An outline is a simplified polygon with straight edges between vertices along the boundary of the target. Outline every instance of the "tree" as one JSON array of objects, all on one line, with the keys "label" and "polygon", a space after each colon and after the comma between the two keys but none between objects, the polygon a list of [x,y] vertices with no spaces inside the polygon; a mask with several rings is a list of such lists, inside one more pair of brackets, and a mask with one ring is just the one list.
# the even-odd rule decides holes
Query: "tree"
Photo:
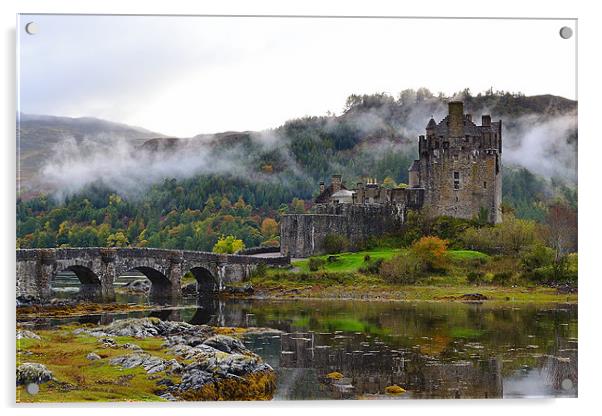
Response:
[{"label": "tree", "polygon": [[266,218],[262,221],[261,226],[261,232],[264,237],[267,238],[271,237],[277,234],[279,230],[278,225],[278,224],[274,219],[270,218]]},{"label": "tree", "polygon": [[107,237],[106,243],[107,247],[127,247],[129,244],[127,237],[122,231],[118,231],[118,232],[111,234]]},{"label": "tree", "polygon": [[245,245],[243,241],[239,239],[236,239],[234,236],[230,235],[226,237],[220,237],[213,247],[212,251],[215,253],[226,254],[233,254],[238,252],[244,249]]},{"label": "tree", "polygon": [[410,249],[411,254],[422,261],[427,271],[434,271],[446,269],[448,261],[447,248],[448,243],[447,241],[434,236],[426,236],[421,238],[412,245]]},{"label": "tree", "polygon": [[394,179],[390,177],[386,177],[383,181],[383,187],[387,189],[392,189],[396,187],[397,185]]},{"label": "tree", "polygon": [[296,214],[301,214],[305,213],[305,204],[304,200],[296,198],[293,198],[291,205],[291,213]]},{"label": "tree", "polygon": [[577,212],[564,203],[558,203],[549,207],[545,222],[546,226],[543,233],[547,243],[554,251],[554,268],[556,277],[559,278],[564,272],[567,264],[566,260],[569,253],[577,250]]}]

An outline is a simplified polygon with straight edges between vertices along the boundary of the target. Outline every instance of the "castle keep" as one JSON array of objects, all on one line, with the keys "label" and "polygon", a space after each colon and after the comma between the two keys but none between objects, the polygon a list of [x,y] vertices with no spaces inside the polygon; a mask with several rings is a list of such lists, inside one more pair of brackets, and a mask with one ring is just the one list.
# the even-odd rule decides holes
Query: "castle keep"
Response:
[{"label": "castle keep", "polygon": [[490,115],[483,115],[480,126],[474,123],[470,114],[464,114],[463,102],[449,102],[449,114],[438,123],[431,117],[426,127],[426,135],[420,135],[418,139],[419,158],[413,162],[409,169],[409,186],[390,189],[384,188],[373,177],[357,183],[354,188],[349,188],[344,184],[340,175],[334,175],[329,186],[320,182],[320,192],[316,199],[313,214],[284,215],[281,224],[281,253],[293,257],[306,257],[324,252],[324,240],[329,234],[342,235],[349,239],[350,249],[359,248],[367,238],[401,230],[408,210],[425,210],[432,216],[449,216],[467,219],[485,218],[492,223],[501,222],[501,186],[502,121],[492,122]]}]

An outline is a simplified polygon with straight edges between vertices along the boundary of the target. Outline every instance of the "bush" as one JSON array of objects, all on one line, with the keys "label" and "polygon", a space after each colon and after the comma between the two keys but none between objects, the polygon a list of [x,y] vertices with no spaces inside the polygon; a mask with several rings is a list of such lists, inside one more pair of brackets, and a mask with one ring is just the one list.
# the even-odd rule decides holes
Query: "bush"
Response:
[{"label": "bush", "polygon": [[421,261],[421,262],[425,267],[427,271],[444,271],[447,269],[449,261],[447,250],[447,241],[433,236],[427,236],[420,239],[413,244],[410,249],[410,253]]},{"label": "bush", "polygon": [[343,236],[334,234],[330,234],[325,236],[323,244],[324,249],[327,254],[338,254],[342,252],[347,250],[349,243],[347,238]]},{"label": "bush", "polygon": [[383,262],[383,259],[376,259],[372,261],[368,260],[357,270],[361,273],[368,274],[378,274],[381,266]]},{"label": "bush", "polygon": [[267,267],[265,263],[259,263],[255,269],[253,271],[251,275],[253,277],[263,277],[266,275],[267,271]]},{"label": "bush", "polygon": [[421,259],[409,253],[403,253],[401,254],[381,263],[379,270],[379,274],[386,282],[408,284],[416,282],[424,273],[425,266]]},{"label": "bush", "polygon": [[521,265],[524,271],[530,272],[536,269],[544,267],[552,264],[554,260],[554,250],[541,244],[536,244],[524,250],[521,256]]},{"label": "bush", "polygon": [[310,256],[308,265],[310,271],[316,271],[323,267],[324,266],[326,262],[322,259],[317,257],[311,257]]},{"label": "bush", "polygon": [[578,280],[578,267],[577,254],[573,253],[563,258],[556,265],[554,263],[525,272],[524,277],[530,281],[537,284],[568,284],[572,286],[577,286]]},{"label": "bush", "polygon": [[474,250],[482,251],[490,254],[498,252],[512,254],[519,253],[522,248],[538,243],[537,225],[534,221],[518,219],[511,215],[504,215],[503,222],[492,226],[487,226],[479,228],[472,227],[465,230],[460,237],[465,247]]},{"label": "bush", "polygon": [[372,257],[368,254],[367,253],[364,257],[364,261],[365,263],[370,262],[371,258]]},{"label": "bush", "polygon": [[510,283],[512,279],[513,275],[513,273],[509,271],[505,271],[503,272],[499,272],[494,274],[492,281],[493,284],[501,286],[508,286]]},{"label": "bush", "polygon": [[469,272],[467,276],[467,281],[469,284],[478,286],[482,285],[486,281],[484,272]]}]

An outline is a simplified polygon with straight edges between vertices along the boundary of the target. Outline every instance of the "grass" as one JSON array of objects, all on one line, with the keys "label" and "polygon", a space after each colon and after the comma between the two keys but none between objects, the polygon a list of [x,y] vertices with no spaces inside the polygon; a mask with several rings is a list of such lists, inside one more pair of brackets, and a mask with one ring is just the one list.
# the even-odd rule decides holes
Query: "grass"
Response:
[{"label": "grass", "polygon": [[[401,252],[401,249],[378,249],[351,253],[351,252],[333,255],[328,255],[318,256],[318,258],[323,259],[325,263],[323,270],[331,272],[356,272],[361,266],[365,264],[364,259],[366,255],[370,256],[371,260],[381,259],[386,260]],[[309,272],[309,259],[305,259],[293,262],[292,263],[293,267],[300,272]],[[334,255],[338,260],[330,263],[327,258]]]},{"label": "grass", "polygon": [[264,296],[276,298],[321,298],[344,299],[388,300],[455,301],[463,294],[478,293],[485,295],[489,302],[529,302],[542,303],[577,302],[577,294],[559,295],[555,289],[541,286],[523,286],[513,287],[492,285],[490,280],[481,286],[468,285],[466,277],[469,271],[481,270],[490,277],[494,273],[507,270],[517,270],[517,259],[499,256],[493,257],[477,251],[465,250],[449,250],[450,268],[446,274],[434,274],[421,278],[418,284],[406,285],[385,282],[379,275],[361,273],[360,269],[366,264],[365,257],[370,256],[371,263],[377,259],[387,260],[402,252],[402,249],[387,248],[338,254],[335,262],[328,262],[329,255],[318,256],[325,262],[319,271],[309,272],[309,259],[298,260],[292,263],[293,268],[287,271],[280,269],[270,269],[262,276],[255,276],[251,278],[252,285]]},{"label": "grass", "polygon": [[[56,380],[41,384],[39,392],[34,396],[26,392],[24,386],[17,386],[17,402],[71,402],[94,401],[164,401],[154,393],[158,388],[154,379],[150,379],[147,373],[140,367],[126,369],[108,364],[111,358],[132,352],[122,348],[103,348],[96,338],[84,335],[73,335],[74,326],[67,326],[59,329],[35,331],[42,340],[25,339],[17,341],[17,366],[24,362],[34,362],[44,364],[53,374]],[[135,343],[152,355],[168,358],[167,352],[162,346],[164,340],[160,338],[149,338],[142,340],[131,337],[114,337],[120,343]],[[92,352],[98,354],[102,360],[90,361],[85,357]],[[177,377],[160,372],[157,376],[177,382]]]}]

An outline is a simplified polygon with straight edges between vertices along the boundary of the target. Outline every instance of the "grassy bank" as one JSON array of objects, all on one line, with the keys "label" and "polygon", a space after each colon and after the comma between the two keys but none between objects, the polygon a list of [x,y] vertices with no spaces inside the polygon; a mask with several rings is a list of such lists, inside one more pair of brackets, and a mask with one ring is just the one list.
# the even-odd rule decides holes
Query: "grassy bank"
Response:
[{"label": "grassy bank", "polygon": [[[404,250],[391,248],[339,254],[334,256],[325,255],[318,257],[320,265],[318,270],[310,271],[310,258],[294,261],[291,269],[287,270],[273,268],[252,277],[251,281],[259,297],[280,298],[321,298],[344,299],[450,301],[463,300],[462,295],[476,293],[486,296],[488,302],[534,302],[543,303],[566,302],[577,302],[577,294],[561,294],[557,289],[511,280],[506,285],[493,283],[495,275],[507,271],[516,272],[519,268],[518,260],[511,257],[492,257],[478,251],[464,250],[450,250],[448,253],[450,264],[446,272],[426,274],[413,284],[404,284],[388,282],[377,273],[366,271],[367,266],[380,259],[387,260],[405,252]],[[472,272],[481,272],[485,277],[478,285],[469,283],[468,276]]]}]

